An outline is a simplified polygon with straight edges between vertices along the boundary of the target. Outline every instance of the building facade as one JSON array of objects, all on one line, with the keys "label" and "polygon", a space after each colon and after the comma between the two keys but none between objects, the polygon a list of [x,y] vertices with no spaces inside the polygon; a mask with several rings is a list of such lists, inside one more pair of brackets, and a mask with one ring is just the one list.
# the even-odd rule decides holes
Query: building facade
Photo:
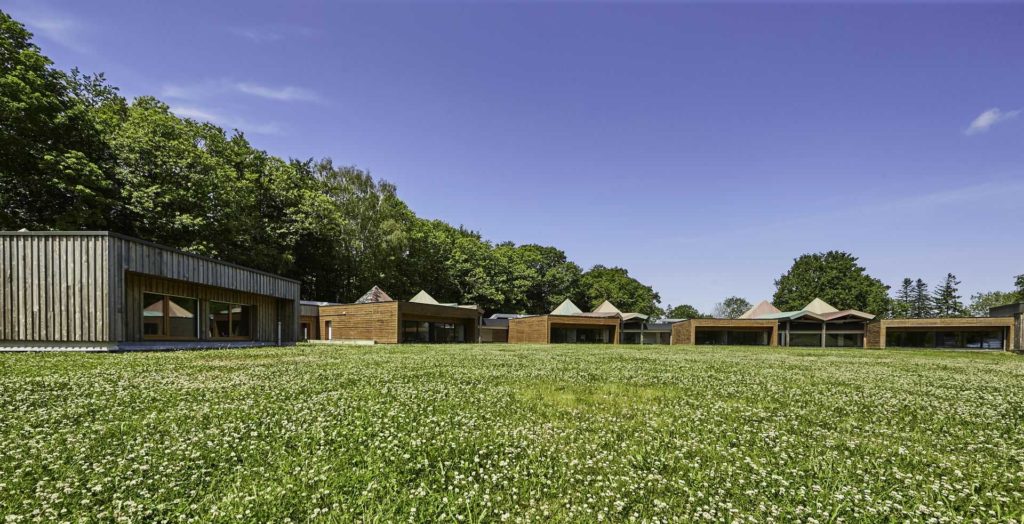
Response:
[{"label": "building facade", "polygon": [[481,311],[474,305],[440,304],[423,291],[410,301],[395,301],[375,286],[355,303],[323,305],[318,307],[318,340],[348,343],[396,344],[401,343],[462,343],[478,341]]},{"label": "building facade", "polygon": [[109,351],[293,344],[298,336],[299,282],[276,275],[187,253],[157,244],[109,232],[0,232],[0,350],[56,350]]}]

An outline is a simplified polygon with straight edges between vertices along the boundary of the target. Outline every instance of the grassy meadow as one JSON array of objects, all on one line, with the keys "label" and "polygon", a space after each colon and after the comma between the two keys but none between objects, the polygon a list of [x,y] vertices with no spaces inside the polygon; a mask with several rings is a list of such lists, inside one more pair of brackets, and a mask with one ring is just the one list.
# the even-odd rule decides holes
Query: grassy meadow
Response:
[{"label": "grassy meadow", "polygon": [[311,345],[288,348],[132,354],[0,354],[0,513],[8,522],[149,521],[371,522],[682,521],[773,522],[1020,522],[1024,513],[1024,357],[1000,353],[599,346],[402,346],[352,347]]}]

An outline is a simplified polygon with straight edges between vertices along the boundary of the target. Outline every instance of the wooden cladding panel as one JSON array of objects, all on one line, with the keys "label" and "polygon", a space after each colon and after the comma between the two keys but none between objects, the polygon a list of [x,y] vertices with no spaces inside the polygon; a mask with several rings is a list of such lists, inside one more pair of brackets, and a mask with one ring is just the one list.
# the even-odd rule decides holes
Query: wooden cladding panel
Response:
[{"label": "wooden cladding panel", "polygon": [[508,338],[508,343],[519,344],[546,344],[550,342],[550,330],[546,314],[545,316],[538,316],[510,319],[509,323]]},{"label": "wooden cladding panel", "polygon": [[267,296],[185,282],[129,273],[125,278],[126,287],[125,306],[122,320],[125,327],[125,341],[143,341],[142,325],[143,293],[154,293],[195,299],[199,299],[199,331],[201,340],[209,340],[208,309],[208,301],[215,301],[255,306],[255,318],[251,325],[251,340],[266,342],[277,342],[277,321],[282,320],[282,342],[290,343],[295,341],[295,334],[289,327],[290,312],[286,301]]},{"label": "wooden cladding panel", "polygon": [[21,341],[101,342],[109,340],[110,316],[108,306],[109,279],[106,238],[100,236],[21,235],[0,235],[0,336],[0,340]]},{"label": "wooden cladding panel", "polygon": [[320,325],[319,331],[320,339],[328,339],[327,321],[332,322],[332,340],[372,340],[377,343],[394,344],[399,342],[399,333],[400,327],[398,309],[399,302],[381,302],[383,303],[353,304],[320,307]]},{"label": "wooden cladding panel", "polygon": [[696,332],[698,328],[718,330],[749,331],[769,331],[769,346],[778,346],[778,322],[774,320],[740,319],[690,319],[673,324],[672,331],[672,345],[696,345]]},{"label": "wooden cladding panel", "polygon": [[883,331],[880,322],[871,322],[865,325],[864,338],[864,347],[869,348],[880,348],[884,347]]},{"label": "wooden cladding panel", "polygon": [[223,288],[232,289],[254,294],[298,300],[299,294],[299,283],[295,281],[256,270],[197,256],[149,243],[116,235],[110,235],[110,253],[117,270],[126,271]]}]

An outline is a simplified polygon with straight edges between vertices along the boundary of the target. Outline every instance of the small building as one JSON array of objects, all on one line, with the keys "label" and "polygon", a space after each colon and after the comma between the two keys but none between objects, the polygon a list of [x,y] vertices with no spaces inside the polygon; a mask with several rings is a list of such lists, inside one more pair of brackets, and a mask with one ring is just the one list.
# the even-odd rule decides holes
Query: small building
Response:
[{"label": "small building", "polygon": [[409,301],[395,301],[379,288],[375,286],[355,303],[319,306],[319,340],[359,343],[395,344],[400,343],[460,343],[477,341],[481,312],[476,305],[440,304],[423,290]]},{"label": "small building", "polygon": [[972,318],[890,319],[881,319],[867,325],[865,347],[874,348],[927,348],[1008,350],[1020,348],[1013,344],[1014,338],[1015,319],[1011,317],[970,317]]},{"label": "small building", "polygon": [[782,312],[766,301],[755,305],[737,319],[692,319],[678,323],[673,328],[673,344],[716,345],[748,345],[814,347],[864,347],[865,324],[875,316],[855,310],[839,310],[816,297],[801,310]]},{"label": "small building", "polygon": [[110,232],[0,232],[0,350],[58,350],[103,351],[198,348],[293,344],[297,338],[300,286],[298,281]]},{"label": "small building", "polygon": [[684,320],[673,324],[671,341],[672,345],[740,345],[763,346],[776,346],[778,339],[778,320],[748,319],[717,319],[701,318]]},{"label": "small building", "polygon": [[312,340],[316,340],[320,339],[319,312],[320,307],[332,305],[338,305],[337,303],[317,301],[304,301],[300,301],[299,340],[305,341]]},{"label": "small building", "polygon": [[488,317],[481,320],[479,341],[483,343],[508,343],[509,323],[511,319],[522,318],[528,315],[517,314],[495,313]]},{"label": "small building", "polygon": [[619,344],[621,315],[615,312],[597,312],[585,313],[568,299],[549,314],[543,315],[526,316],[509,320],[508,343],[544,344],[565,343]]},{"label": "small building", "polygon": [[990,308],[989,317],[1008,317],[1014,319],[1013,332],[1008,349],[1019,351],[1024,350],[1024,301]]}]

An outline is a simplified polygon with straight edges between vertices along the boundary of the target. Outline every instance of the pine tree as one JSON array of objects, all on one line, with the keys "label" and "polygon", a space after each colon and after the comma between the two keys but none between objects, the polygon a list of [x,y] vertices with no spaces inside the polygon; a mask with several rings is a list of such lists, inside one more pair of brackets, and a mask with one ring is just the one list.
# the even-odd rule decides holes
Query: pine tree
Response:
[{"label": "pine tree", "polygon": [[910,278],[904,278],[901,286],[896,295],[892,305],[891,315],[895,318],[906,318],[910,316],[912,308],[912,304],[914,293],[914,281]]},{"label": "pine tree", "polygon": [[966,316],[966,309],[962,301],[958,291],[958,287],[961,282],[952,273],[948,273],[944,283],[935,289],[933,296],[933,303],[936,316],[941,317],[959,317]]},{"label": "pine tree", "polygon": [[928,289],[928,285],[921,279],[917,279],[914,283],[913,287],[910,293],[910,302],[909,315],[913,318],[929,318],[933,316],[932,301]]}]

